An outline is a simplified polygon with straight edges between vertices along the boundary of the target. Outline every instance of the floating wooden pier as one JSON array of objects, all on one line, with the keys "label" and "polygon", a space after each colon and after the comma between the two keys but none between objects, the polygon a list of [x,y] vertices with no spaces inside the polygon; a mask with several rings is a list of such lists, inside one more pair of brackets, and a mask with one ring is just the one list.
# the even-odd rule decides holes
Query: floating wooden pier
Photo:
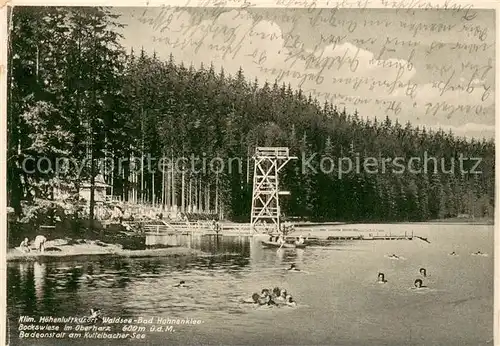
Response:
[{"label": "floating wooden pier", "polygon": [[360,235],[355,237],[349,236],[330,236],[325,239],[328,240],[413,240],[413,235],[408,235],[404,234],[406,235],[388,235],[372,236],[368,236]]},{"label": "floating wooden pier", "polygon": [[328,229],[322,228],[318,229],[306,228],[296,228],[292,235],[290,235],[286,238],[293,238],[301,235],[310,241],[336,241],[343,240],[347,241],[352,240],[413,240],[415,237],[413,231],[406,231],[399,233],[393,233],[389,231],[379,230],[373,230],[365,229],[361,230],[357,229]]}]

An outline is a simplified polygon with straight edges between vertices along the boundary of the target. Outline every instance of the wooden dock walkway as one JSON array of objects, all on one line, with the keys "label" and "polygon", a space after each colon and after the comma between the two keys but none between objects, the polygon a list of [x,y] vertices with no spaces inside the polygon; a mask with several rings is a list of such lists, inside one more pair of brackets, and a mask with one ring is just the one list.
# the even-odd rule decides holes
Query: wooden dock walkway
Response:
[{"label": "wooden dock walkway", "polygon": [[294,232],[286,238],[295,238],[301,235],[311,241],[317,241],[324,240],[322,241],[349,240],[413,240],[415,237],[413,231],[406,231],[394,234],[394,233],[382,230],[341,229],[309,228],[296,228]]},{"label": "wooden dock walkway", "polygon": [[[263,227],[259,228],[255,231],[251,229],[250,224],[222,223],[219,224],[219,229],[215,230],[211,222],[168,222],[159,220],[157,224],[146,224],[142,226],[146,235],[187,235],[210,236],[255,236],[264,237],[269,236],[269,229]],[[414,235],[413,231],[406,231],[399,233],[393,233],[382,230],[369,230],[338,228],[323,228],[297,227],[292,233],[286,236],[286,239],[290,241],[295,239],[301,235],[305,238],[312,242],[320,241],[359,240],[412,240],[415,238],[421,239],[428,242],[426,238],[419,237]]]},{"label": "wooden dock walkway", "polygon": [[257,233],[251,229],[250,224],[220,224],[218,230],[215,230],[211,222],[161,222],[157,224],[149,224],[143,225],[146,234],[153,235],[172,235],[176,234],[189,235],[221,235],[228,236],[232,235],[243,236],[252,236]]}]

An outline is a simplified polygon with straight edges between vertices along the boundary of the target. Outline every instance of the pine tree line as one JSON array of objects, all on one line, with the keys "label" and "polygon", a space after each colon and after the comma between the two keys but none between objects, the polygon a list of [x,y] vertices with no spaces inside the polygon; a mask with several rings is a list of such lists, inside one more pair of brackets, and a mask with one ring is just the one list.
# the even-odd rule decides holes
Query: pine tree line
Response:
[{"label": "pine tree line", "polygon": [[[395,172],[395,162],[389,162],[384,173],[372,174],[364,170],[348,172],[339,177],[339,166],[327,171],[304,169],[301,161],[287,165],[281,178],[282,188],[292,193],[282,201],[282,211],[287,215],[304,217],[315,220],[374,221],[428,220],[467,214],[492,217],[494,182],[494,140],[467,140],[442,131],[433,131],[384,119],[364,119],[356,112],[350,114],[327,102],[323,104],[289,85],[248,80],[241,69],[233,76],[211,66],[187,67],[175,61],[172,55],[167,62],[143,52],[125,52],[119,43],[118,18],[103,8],[18,8],[14,10],[10,43],[8,126],[8,188],[10,205],[20,211],[20,201],[35,196],[52,199],[54,187],[62,181],[72,182],[77,190],[87,178],[93,183],[100,172],[112,186],[112,194],[124,200],[160,205],[186,212],[207,211],[218,213],[235,220],[248,220],[251,201],[251,156],[257,146],[289,146],[293,155],[308,159],[312,166],[319,167],[323,158],[343,158],[362,162],[366,158],[422,158],[426,155],[436,158],[436,162],[430,160],[427,173]],[[168,167],[162,170],[149,171],[132,159],[191,157],[219,158],[227,165],[223,171],[203,170],[200,162],[195,169],[174,170]],[[86,163],[81,173],[72,168],[64,172],[25,172],[23,164],[28,157],[45,157],[54,162],[59,156]],[[450,172],[450,160],[458,160],[461,154],[466,158],[481,158],[480,174],[462,173],[457,165]],[[239,167],[226,168],[231,158],[241,158]],[[99,159],[114,162],[108,169],[100,170]],[[468,172],[475,162],[467,159],[462,167]],[[440,167],[445,162],[445,171]]]}]

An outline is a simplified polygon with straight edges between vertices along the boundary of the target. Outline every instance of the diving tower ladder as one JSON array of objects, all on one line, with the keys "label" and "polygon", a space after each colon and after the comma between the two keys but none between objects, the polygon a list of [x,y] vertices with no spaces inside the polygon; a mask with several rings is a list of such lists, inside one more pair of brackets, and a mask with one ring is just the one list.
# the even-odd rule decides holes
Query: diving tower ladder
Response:
[{"label": "diving tower ladder", "polygon": [[257,147],[253,157],[254,163],[253,188],[252,198],[251,221],[251,226],[252,230],[256,231],[256,224],[261,221],[266,222],[271,222],[278,232],[281,230],[279,196],[289,194],[289,191],[279,191],[279,171],[291,160],[297,159],[297,157],[290,156],[289,148],[285,147]]}]

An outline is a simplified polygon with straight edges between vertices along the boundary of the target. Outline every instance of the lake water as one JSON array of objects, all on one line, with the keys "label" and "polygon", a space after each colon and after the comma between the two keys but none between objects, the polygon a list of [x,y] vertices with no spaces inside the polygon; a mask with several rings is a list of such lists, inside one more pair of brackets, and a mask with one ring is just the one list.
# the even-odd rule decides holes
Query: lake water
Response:
[{"label": "lake water", "polygon": [[[260,345],[264,344],[295,345],[492,345],[493,329],[493,226],[411,224],[407,225],[378,225],[373,228],[398,231],[414,231],[416,235],[430,238],[431,244],[420,241],[362,241],[340,242],[327,247],[310,247],[303,250],[288,250],[263,249],[256,239],[241,237],[206,238],[193,241],[191,245],[209,253],[223,253],[227,255],[192,258],[154,258],[134,259],[99,257],[62,261],[8,263],[8,312],[11,344],[38,345],[121,345],[125,344],[176,345]],[[133,340],[92,340],[18,339],[18,320],[20,315],[85,316],[91,307],[100,307],[105,317],[139,317],[192,318],[202,320],[203,324],[174,326],[174,332],[147,332],[145,342]],[[272,288],[276,286],[287,288],[299,305],[295,308],[257,308],[238,302],[263,288]],[[428,277],[423,279],[428,289],[410,290],[421,266],[427,269]],[[284,270],[292,263],[307,272],[290,273]],[[377,272],[385,272],[387,284],[376,283]],[[171,288],[181,280],[187,281],[189,288]],[[404,258],[397,260],[386,258],[392,252]],[[490,256],[472,256],[478,250]],[[86,280],[84,274],[92,274],[93,281]],[[454,250],[459,256],[448,256]]]}]

